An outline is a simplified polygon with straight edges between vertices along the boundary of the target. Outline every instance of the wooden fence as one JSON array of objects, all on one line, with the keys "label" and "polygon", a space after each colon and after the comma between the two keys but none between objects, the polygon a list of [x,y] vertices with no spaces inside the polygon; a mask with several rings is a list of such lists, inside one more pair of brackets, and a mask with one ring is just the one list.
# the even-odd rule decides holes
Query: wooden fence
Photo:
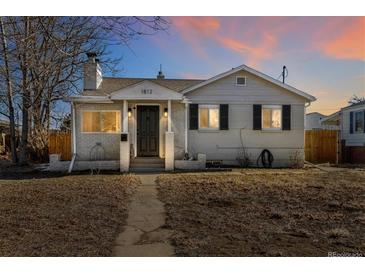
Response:
[{"label": "wooden fence", "polygon": [[335,130],[305,130],[305,160],[314,163],[324,163],[328,162],[333,163],[338,163],[340,155],[339,131]]},{"label": "wooden fence", "polygon": [[49,154],[61,154],[61,160],[71,160],[71,133],[69,132],[59,132],[57,133],[50,133],[49,138]]}]

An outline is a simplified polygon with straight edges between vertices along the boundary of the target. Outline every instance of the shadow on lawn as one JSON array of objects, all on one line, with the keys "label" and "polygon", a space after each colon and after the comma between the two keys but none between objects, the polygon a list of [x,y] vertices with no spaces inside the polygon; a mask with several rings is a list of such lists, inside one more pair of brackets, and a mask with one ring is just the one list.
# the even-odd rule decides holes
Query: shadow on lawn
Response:
[{"label": "shadow on lawn", "polygon": [[[0,180],[19,180],[36,179],[53,178],[57,178],[66,177],[72,175],[91,175],[91,172],[89,171],[72,172],[71,174],[64,172],[52,172],[33,170],[26,170],[22,172],[18,171],[13,171],[11,169],[7,170],[1,170],[0,175]],[[120,175],[121,173],[117,171],[101,171],[98,173],[94,173],[96,176],[96,174],[103,175]]]}]

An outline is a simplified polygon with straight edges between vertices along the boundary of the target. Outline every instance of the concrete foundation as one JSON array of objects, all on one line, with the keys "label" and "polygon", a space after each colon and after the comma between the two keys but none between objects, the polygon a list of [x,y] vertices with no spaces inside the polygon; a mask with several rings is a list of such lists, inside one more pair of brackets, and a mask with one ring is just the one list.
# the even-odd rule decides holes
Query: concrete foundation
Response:
[{"label": "concrete foundation", "polygon": [[206,155],[204,154],[198,154],[197,160],[191,160],[193,161],[185,160],[175,160],[175,169],[186,170],[198,170],[205,169],[206,167]]},{"label": "concrete foundation", "polygon": [[[102,161],[78,161],[76,160],[72,171],[80,171],[96,169],[105,170],[117,170],[120,168],[119,165],[119,161],[112,160]],[[50,154],[50,159],[48,171],[65,172],[67,171],[70,165],[71,161],[60,161],[60,155],[58,154]]]}]

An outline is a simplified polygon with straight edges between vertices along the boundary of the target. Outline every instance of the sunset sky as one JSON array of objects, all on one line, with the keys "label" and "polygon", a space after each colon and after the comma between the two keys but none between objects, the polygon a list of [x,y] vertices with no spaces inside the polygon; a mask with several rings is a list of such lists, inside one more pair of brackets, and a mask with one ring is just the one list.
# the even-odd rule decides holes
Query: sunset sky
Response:
[{"label": "sunset sky", "polygon": [[206,79],[234,67],[245,64],[261,71],[275,78],[279,77],[283,65],[287,66],[289,74],[286,82],[317,97],[317,101],[313,103],[309,110],[329,114],[346,105],[349,98],[354,94],[365,97],[365,17],[170,17],[171,26],[167,32],[161,32],[156,35],[143,37],[129,44],[131,49],[118,47],[112,48],[113,55],[122,56],[123,60],[120,66],[123,70],[117,75],[129,77],[155,77],[161,63],[167,78],[199,78]]}]

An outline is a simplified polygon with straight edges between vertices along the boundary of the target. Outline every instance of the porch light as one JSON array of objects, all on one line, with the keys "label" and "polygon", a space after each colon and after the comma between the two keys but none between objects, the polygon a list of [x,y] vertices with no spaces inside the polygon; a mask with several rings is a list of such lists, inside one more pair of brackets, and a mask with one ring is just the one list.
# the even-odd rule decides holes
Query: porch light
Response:
[{"label": "porch light", "polygon": [[164,108],[164,117],[166,118],[168,115],[168,108]]},{"label": "porch light", "polygon": [[130,108],[128,108],[128,117],[130,118],[132,115],[132,109]]}]

